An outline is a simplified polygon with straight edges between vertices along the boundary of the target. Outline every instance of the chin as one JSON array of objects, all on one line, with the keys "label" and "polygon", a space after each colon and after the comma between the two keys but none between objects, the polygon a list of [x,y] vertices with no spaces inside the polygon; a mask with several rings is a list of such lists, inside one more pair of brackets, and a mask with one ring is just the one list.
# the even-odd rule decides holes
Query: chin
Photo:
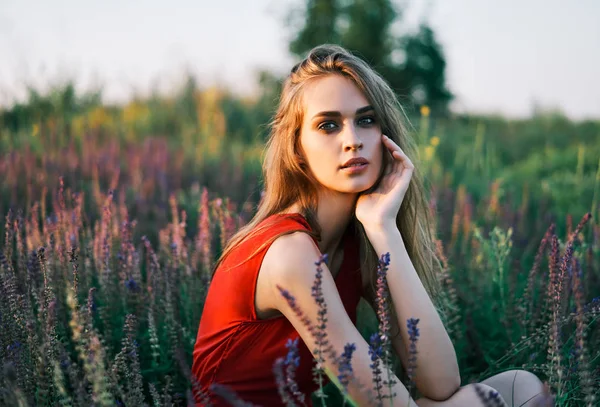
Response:
[{"label": "chin", "polygon": [[358,194],[367,191],[372,188],[375,184],[376,180],[372,180],[358,181],[358,180],[349,185],[348,186],[347,191],[344,192]]}]

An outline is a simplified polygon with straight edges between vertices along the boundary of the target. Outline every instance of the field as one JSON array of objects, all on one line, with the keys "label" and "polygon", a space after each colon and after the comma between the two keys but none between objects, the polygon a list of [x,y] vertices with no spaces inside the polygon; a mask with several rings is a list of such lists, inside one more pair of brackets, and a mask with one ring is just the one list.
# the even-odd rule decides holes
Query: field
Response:
[{"label": "field", "polygon": [[[184,405],[192,403],[191,356],[208,284],[209,270],[230,235],[253,216],[261,191],[261,155],[272,99],[268,94],[257,100],[241,100],[221,89],[199,89],[191,82],[175,94],[136,99],[125,106],[103,106],[95,95],[75,96],[70,85],[52,90],[48,95],[31,94],[28,102],[0,112],[0,264],[0,362],[0,405]],[[446,270],[440,275],[449,311],[445,322],[456,349],[464,385],[515,367],[532,371],[549,384],[559,406],[593,406],[600,402],[600,166],[600,121],[572,122],[558,113],[540,113],[527,120],[507,120],[500,117],[457,116],[445,119],[433,118],[426,108],[410,114],[411,132],[419,146],[419,157],[410,157],[427,177],[430,207],[438,222],[439,251]],[[367,341],[378,328],[374,312],[360,303],[358,328]],[[326,386],[327,405],[340,405],[341,394],[333,384]],[[395,371],[401,376],[398,360],[392,360]]]}]

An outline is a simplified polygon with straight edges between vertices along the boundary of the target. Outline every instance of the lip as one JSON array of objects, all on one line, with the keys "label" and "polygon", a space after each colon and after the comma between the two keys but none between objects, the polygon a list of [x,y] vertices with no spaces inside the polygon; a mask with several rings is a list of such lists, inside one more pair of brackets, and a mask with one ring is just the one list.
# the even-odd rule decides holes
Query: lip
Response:
[{"label": "lip", "polygon": [[344,167],[340,169],[346,173],[353,174],[362,172],[366,170],[369,164],[368,163],[365,163],[354,166]]},{"label": "lip", "polygon": [[[345,169],[349,166],[355,164],[363,164],[362,168],[369,164],[369,161],[363,157],[356,157],[350,159],[344,163],[341,167],[341,169]],[[350,167],[353,168],[360,168],[360,166],[356,166],[358,167]]]}]

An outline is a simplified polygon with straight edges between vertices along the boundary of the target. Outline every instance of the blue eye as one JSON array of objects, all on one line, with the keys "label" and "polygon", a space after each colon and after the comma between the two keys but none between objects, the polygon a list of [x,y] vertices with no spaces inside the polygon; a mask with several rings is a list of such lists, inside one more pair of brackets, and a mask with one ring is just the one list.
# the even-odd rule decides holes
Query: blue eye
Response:
[{"label": "blue eye", "polygon": [[318,128],[319,130],[330,131],[334,129],[332,128],[326,128],[325,125],[330,124],[335,124],[334,122],[328,121],[327,122],[323,122]]},{"label": "blue eye", "polygon": [[362,122],[364,120],[370,120],[370,122],[367,122],[367,125],[374,124],[375,122],[375,118],[372,116],[367,116],[360,119],[359,122]]},{"label": "blue eye", "polygon": [[[318,127],[319,130],[322,130],[326,132],[330,132],[334,130],[336,126],[336,123],[332,121],[328,121],[321,123]],[[367,117],[363,117],[358,120],[359,124],[363,124],[364,122],[364,125],[369,126],[375,123],[375,118],[372,116],[365,116]],[[328,127],[326,126],[330,124],[334,126],[332,127]]]}]

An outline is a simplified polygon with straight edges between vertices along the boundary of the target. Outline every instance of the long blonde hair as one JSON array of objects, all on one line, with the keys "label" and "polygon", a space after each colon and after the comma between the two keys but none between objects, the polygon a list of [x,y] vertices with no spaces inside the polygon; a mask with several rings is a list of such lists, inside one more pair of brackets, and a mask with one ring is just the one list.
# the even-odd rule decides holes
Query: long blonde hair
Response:
[{"label": "long blonde hair", "polygon": [[[407,252],[423,284],[431,298],[435,301],[440,293],[437,276],[442,267],[435,251],[434,226],[423,184],[423,177],[419,170],[416,145],[409,135],[403,120],[406,116],[393,91],[383,78],[365,62],[339,45],[323,44],[312,49],[306,58],[294,66],[284,82],[275,116],[270,123],[270,130],[263,163],[264,195],[253,219],[232,236],[214,267],[211,276],[231,251],[245,239],[261,231],[257,225],[270,216],[282,212],[297,203],[301,209],[300,213],[306,218],[319,241],[321,230],[316,220],[318,182],[308,167],[300,143],[300,130],[303,119],[303,88],[310,82],[328,75],[336,74],[351,79],[362,92],[373,107],[383,132],[401,147],[415,165],[414,172],[396,219],[397,226],[404,240]],[[352,221],[359,236],[362,264],[363,281],[370,281],[368,288],[373,296],[376,290],[378,256],[369,241],[361,223],[354,217]],[[367,193],[375,189],[382,178],[385,167],[391,157],[384,150],[382,167],[376,183]],[[258,248],[258,252],[278,237],[295,231],[287,231],[270,239]]]}]

